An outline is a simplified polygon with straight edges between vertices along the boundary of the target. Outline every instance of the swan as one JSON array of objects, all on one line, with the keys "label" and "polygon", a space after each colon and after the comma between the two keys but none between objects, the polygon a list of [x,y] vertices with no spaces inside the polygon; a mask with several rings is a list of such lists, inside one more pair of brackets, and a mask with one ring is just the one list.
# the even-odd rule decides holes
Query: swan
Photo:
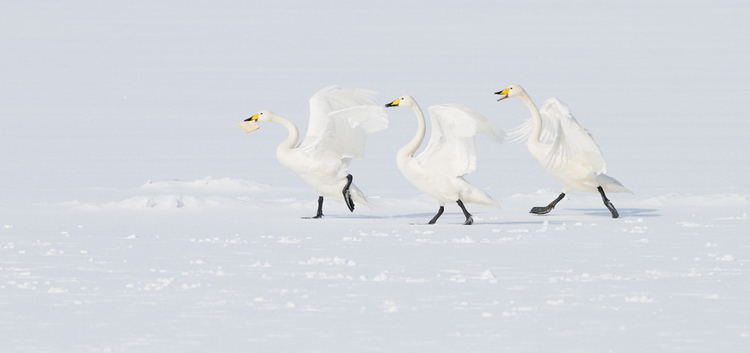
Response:
[{"label": "swan", "polygon": [[632,192],[615,179],[605,174],[606,170],[605,161],[599,148],[588,131],[579,125],[565,104],[554,98],[547,99],[538,110],[530,97],[520,85],[515,84],[495,93],[501,96],[498,101],[515,96],[525,103],[532,114],[531,118],[509,134],[516,140],[527,138],[527,146],[532,156],[555,177],[564,184],[562,193],[547,206],[531,208],[530,214],[547,214],[561,201],[570,190],[599,193],[603,201],[613,218],[619,218],[619,213],[604,192]]},{"label": "swan", "polygon": [[257,122],[272,122],[280,124],[288,130],[288,136],[277,147],[276,154],[280,163],[297,174],[318,193],[318,206],[316,215],[308,218],[318,219],[323,217],[323,204],[324,196],[329,196],[344,200],[350,211],[354,210],[355,202],[369,206],[366,197],[357,186],[352,183],[353,177],[347,170],[352,158],[364,158],[365,134],[385,129],[388,123],[384,108],[377,104],[372,91],[350,88],[338,88],[331,86],[319,91],[309,99],[310,113],[308,129],[304,140],[297,146],[299,135],[298,129],[293,122],[268,110],[260,111],[244,121],[239,123],[247,133],[260,128]]},{"label": "swan", "polygon": [[474,146],[474,135],[478,132],[486,134],[495,140],[502,141],[504,133],[480,114],[462,105],[456,104],[446,104],[428,107],[431,118],[432,134],[426,148],[417,157],[413,156],[424,140],[426,129],[426,121],[421,109],[413,97],[407,95],[386,104],[386,107],[394,107],[403,106],[412,108],[417,118],[417,132],[411,141],[400,149],[397,154],[397,166],[406,178],[423,193],[436,199],[439,204],[439,211],[427,224],[434,224],[444,211],[444,205],[449,202],[456,202],[463,212],[466,219],[463,225],[472,225],[473,218],[464,205],[464,201],[492,206],[501,207],[488,194],[464,180],[462,176],[476,170],[476,158]]}]

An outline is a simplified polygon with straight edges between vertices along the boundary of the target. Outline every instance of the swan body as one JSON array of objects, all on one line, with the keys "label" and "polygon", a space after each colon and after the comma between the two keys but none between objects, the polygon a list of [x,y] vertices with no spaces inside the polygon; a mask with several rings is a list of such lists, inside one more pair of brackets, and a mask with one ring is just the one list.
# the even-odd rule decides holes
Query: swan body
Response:
[{"label": "swan body", "polygon": [[571,190],[599,193],[615,219],[620,215],[606,197],[605,192],[632,192],[615,179],[606,174],[606,166],[602,153],[589,132],[578,124],[566,105],[554,98],[550,98],[538,109],[529,96],[520,85],[514,84],[503,90],[495,93],[502,96],[499,100],[515,97],[523,101],[531,111],[532,117],[510,133],[514,140],[526,139],[529,152],[548,172],[564,184],[561,195],[547,207],[534,207],[531,212],[541,214],[550,212],[559,201]]},{"label": "swan body", "polygon": [[387,119],[383,108],[376,103],[373,92],[359,89],[343,88],[339,89],[332,86],[320,90],[310,100],[310,118],[307,133],[304,139],[297,147],[299,132],[293,122],[268,110],[259,112],[243,122],[252,126],[248,130],[253,131],[259,127],[253,125],[257,122],[272,122],[280,124],[288,130],[288,136],[277,146],[276,155],[280,163],[297,174],[318,193],[318,210],[315,218],[322,218],[323,196],[329,196],[344,200],[352,212],[355,202],[369,206],[364,193],[351,182],[353,178],[347,169],[352,158],[364,158],[365,134],[387,128]]},{"label": "swan body", "polygon": [[483,133],[498,141],[502,141],[504,133],[480,114],[464,106],[457,104],[447,104],[432,106],[428,108],[431,117],[432,133],[426,148],[418,156],[414,156],[426,136],[426,121],[421,109],[413,97],[407,95],[393,101],[386,107],[404,106],[412,108],[417,118],[417,131],[413,139],[399,150],[396,157],[397,166],[405,177],[420,191],[438,201],[440,207],[438,212],[428,224],[434,224],[443,212],[445,203],[457,202],[466,216],[465,224],[473,224],[473,219],[462,203],[467,202],[499,207],[501,206],[483,191],[467,182],[463,176],[476,170],[476,157],[474,145],[474,137],[478,132]]}]

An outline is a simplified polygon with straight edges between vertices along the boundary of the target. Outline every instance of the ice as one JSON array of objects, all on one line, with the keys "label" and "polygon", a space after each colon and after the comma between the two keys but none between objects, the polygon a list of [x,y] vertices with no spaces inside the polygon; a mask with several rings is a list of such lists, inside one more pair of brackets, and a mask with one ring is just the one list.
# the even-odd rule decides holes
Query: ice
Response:
[{"label": "ice", "polygon": [[[628,1],[438,2],[264,1],[246,2],[9,2],[0,6],[0,330],[3,352],[520,352],[747,351],[750,330],[748,216],[750,201],[746,82],[750,82],[750,4],[736,1]],[[636,193],[608,195],[621,214],[612,220],[598,195],[572,192],[547,216],[529,215],[530,207],[545,205],[560,194],[560,187],[520,145],[477,140],[478,170],[466,178],[502,204],[503,209],[467,204],[476,224],[465,227],[459,206],[449,204],[437,225],[425,225],[439,205],[413,188],[395,167],[395,152],[414,135],[414,117],[390,110],[389,129],[368,136],[365,159],[352,161],[351,172],[373,207],[357,207],[352,214],[340,200],[327,199],[322,220],[300,219],[315,214],[317,194],[275,160],[275,147],[285,137],[283,129],[268,125],[248,136],[235,124],[267,108],[292,119],[305,132],[309,96],[331,84],[377,90],[383,102],[408,93],[426,105],[461,102],[508,131],[529,117],[520,101],[497,101],[492,93],[513,83],[522,84],[537,103],[554,96],[565,102],[601,146],[610,174]]]}]

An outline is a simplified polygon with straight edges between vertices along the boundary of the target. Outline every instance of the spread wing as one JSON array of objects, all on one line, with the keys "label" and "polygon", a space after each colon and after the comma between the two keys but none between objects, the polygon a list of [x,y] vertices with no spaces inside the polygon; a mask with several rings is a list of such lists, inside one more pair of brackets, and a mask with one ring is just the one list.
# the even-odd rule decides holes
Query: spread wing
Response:
[{"label": "spread wing", "polygon": [[432,121],[432,131],[429,143],[425,149],[417,158],[420,164],[444,175],[453,177],[460,176],[473,172],[476,168],[476,159],[474,137],[477,133],[483,133],[498,141],[502,141],[505,134],[485,117],[478,113],[462,105],[456,104],[445,104],[428,107],[428,111]]},{"label": "spread wing", "polygon": [[[559,123],[561,114],[560,106],[554,107],[550,102],[549,106],[544,110],[550,110],[545,115],[540,108],[540,112],[542,116],[542,125],[540,138],[540,142],[546,144],[554,144],[560,134],[560,125]],[[517,142],[526,141],[533,131],[534,126],[534,122],[533,118],[529,118],[522,124],[512,130],[508,134],[511,142]],[[553,100],[561,104],[561,102],[553,98],[551,98],[544,102],[543,107],[551,100]],[[547,118],[551,115],[558,118]],[[564,109],[569,113],[568,109],[563,105]]]},{"label": "spread wing", "polygon": [[377,103],[374,92],[366,90],[349,88],[337,88],[334,86],[325,88],[314,95],[310,100],[310,120],[307,133],[299,147],[313,154],[326,154],[336,156],[336,158],[362,158],[364,154],[365,137],[367,133],[379,131],[386,128],[388,124],[387,117],[383,106]]},{"label": "spread wing", "polygon": [[580,126],[565,104],[554,98],[548,98],[539,109],[545,126],[541,138],[544,142],[551,143],[552,147],[546,159],[547,164],[551,166],[562,165],[575,161],[582,162],[590,166],[596,174],[606,173],[606,165],[600,149],[593,139],[592,135],[587,130]]}]

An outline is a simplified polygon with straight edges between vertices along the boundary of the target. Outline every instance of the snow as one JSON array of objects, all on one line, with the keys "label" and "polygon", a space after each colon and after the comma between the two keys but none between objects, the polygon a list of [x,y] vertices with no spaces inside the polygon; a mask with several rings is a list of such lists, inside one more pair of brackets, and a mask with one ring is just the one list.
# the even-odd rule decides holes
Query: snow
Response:
[{"label": "snow", "polygon": [[[3,352],[498,352],[745,351],[750,343],[750,283],[747,276],[750,154],[746,153],[750,127],[743,104],[749,75],[750,5],[739,1],[652,1],[404,2],[298,1],[236,2],[14,2],[0,5],[0,164],[0,338]],[[608,195],[622,216],[612,220],[598,195],[572,192],[547,216],[530,215],[529,208],[547,204],[560,193],[560,184],[544,172],[523,146],[477,138],[478,170],[466,178],[496,199],[503,209],[467,204],[476,224],[462,227],[463,214],[451,204],[436,225],[425,225],[439,206],[409,184],[395,166],[395,152],[413,136],[416,123],[408,111],[389,110],[389,129],[369,135],[365,159],[352,161],[353,180],[369,197],[373,209],[359,205],[352,214],[340,200],[326,200],[323,220],[300,219],[314,214],[317,194],[275,160],[274,151],[286,132],[273,125],[247,135],[236,124],[259,110],[270,109],[306,127],[308,97],[330,84],[378,90],[382,104],[408,93],[425,106],[459,102],[485,115],[506,131],[522,123],[529,113],[519,100],[496,101],[495,92],[513,83],[521,83],[537,103],[557,96],[594,136],[608,162],[608,173],[636,193]]]}]

